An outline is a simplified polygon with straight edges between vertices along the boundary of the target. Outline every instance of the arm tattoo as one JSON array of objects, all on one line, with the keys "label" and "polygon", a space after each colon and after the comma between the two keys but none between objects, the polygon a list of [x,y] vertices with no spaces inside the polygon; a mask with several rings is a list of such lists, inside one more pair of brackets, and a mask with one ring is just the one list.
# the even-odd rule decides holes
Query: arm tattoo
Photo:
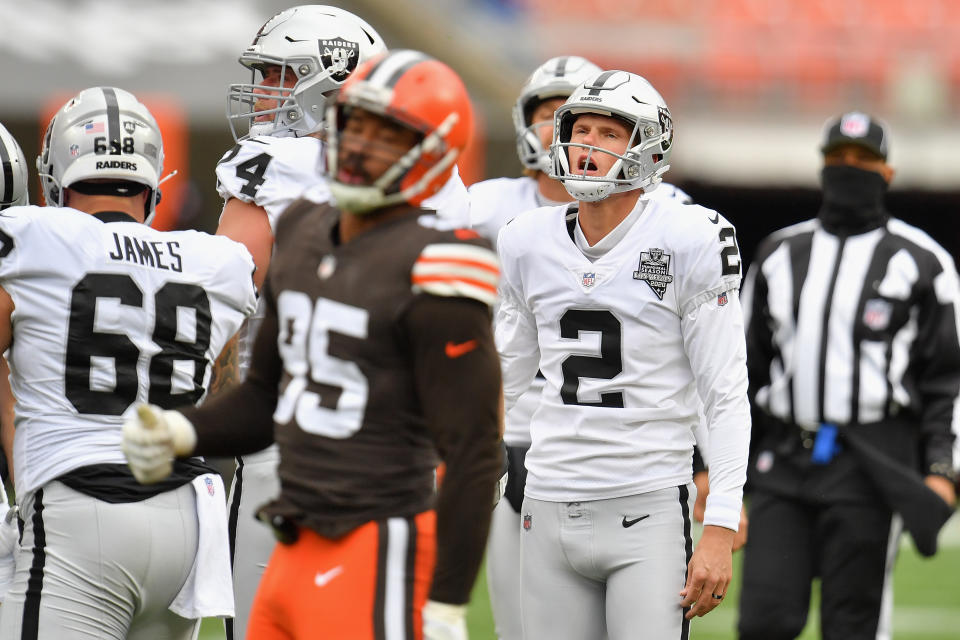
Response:
[{"label": "arm tattoo", "polygon": [[239,384],[239,369],[238,346],[239,342],[238,335],[234,335],[225,345],[213,367],[208,398],[218,395]]}]

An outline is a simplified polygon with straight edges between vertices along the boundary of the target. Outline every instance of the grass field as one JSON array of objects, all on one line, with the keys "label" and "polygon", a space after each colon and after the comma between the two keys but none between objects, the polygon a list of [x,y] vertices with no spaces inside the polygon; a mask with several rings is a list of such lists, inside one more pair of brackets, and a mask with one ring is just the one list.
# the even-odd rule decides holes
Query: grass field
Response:
[{"label": "grass field", "polygon": [[[956,514],[941,534],[939,554],[931,559],[924,559],[917,554],[909,541],[903,543],[895,574],[893,627],[895,640],[957,640],[960,636],[960,518]],[[728,640],[734,638],[736,603],[739,587],[735,570],[734,581],[729,590],[730,596],[724,604],[706,617],[696,619],[692,625],[691,638],[698,640]],[[482,576],[475,589],[468,619],[471,640],[494,640],[493,625],[485,580]],[[206,620],[199,640],[220,640],[224,637],[221,622],[213,620]],[[819,619],[814,607],[801,640],[814,640],[819,637]]]}]

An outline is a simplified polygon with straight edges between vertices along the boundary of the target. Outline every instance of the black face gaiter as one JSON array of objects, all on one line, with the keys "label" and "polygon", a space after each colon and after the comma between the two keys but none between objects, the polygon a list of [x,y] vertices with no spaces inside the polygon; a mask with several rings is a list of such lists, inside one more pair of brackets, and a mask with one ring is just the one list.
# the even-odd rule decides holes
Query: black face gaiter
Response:
[{"label": "black face gaiter", "polygon": [[845,235],[852,235],[866,232],[879,227],[886,223],[889,216],[884,207],[884,200],[888,185],[881,174],[874,171],[843,165],[824,167],[821,174],[823,201],[818,217],[828,232]]}]

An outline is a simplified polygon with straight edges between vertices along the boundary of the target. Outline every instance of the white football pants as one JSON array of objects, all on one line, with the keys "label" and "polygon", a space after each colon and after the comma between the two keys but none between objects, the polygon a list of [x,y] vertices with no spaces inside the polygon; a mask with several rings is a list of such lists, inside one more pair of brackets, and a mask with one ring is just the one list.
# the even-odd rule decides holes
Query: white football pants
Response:
[{"label": "white football pants", "polygon": [[112,504],[78,492],[55,480],[22,498],[19,509],[25,524],[13,585],[0,609],[0,638],[7,640],[55,639],[60,640],[96,639],[101,640],[191,640],[197,636],[200,620],[183,618],[168,609],[187,579],[197,553],[198,527],[195,490],[190,483],[140,502]]},{"label": "white football pants", "polygon": [[612,640],[655,638],[659,640],[687,640],[689,629],[679,593],[685,585],[687,565],[692,554],[691,523],[688,497],[694,490],[692,484],[619,498],[567,503],[548,502],[525,498],[521,514],[522,594],[522,620],[525,640],[600,640],[605,634]]}]

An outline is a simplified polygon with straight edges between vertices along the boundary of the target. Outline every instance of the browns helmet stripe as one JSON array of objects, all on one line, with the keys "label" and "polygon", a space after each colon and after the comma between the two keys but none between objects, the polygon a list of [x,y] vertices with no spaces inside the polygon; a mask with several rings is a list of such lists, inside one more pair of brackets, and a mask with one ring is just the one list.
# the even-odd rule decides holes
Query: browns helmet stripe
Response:
[{"label": "browns helmet stripe", "polygon": [[111,88],[104,88],[103,91],[107,109],[107,136],[109,143],[110,155],[119,155],[121,150],[119,110],[116,92]]},{"label": "browns helmet stripe", "polygon": [[3,182],[3,191],[0,195],[0,203],[4,204],[10,202],[13,196],[13,168],[9,153],[5,141],[0,137],[0,164],[2,164]]},{"label": "browns helmet stripe", "polygon": [[378,63],[365,80],[375,86],[393,88],[405,72],[417,64],[431,58],[420,52],[409,50],[401,50],[390,53]]},{"label": "browns helmet stripe", "polygon": [[618,71],[612,70],[610,71],[606,71],[599,75],[593,84],[589,86],[590,91],[589,91],[588,95],[594,96],[598,95],[603,86],[610,77]]}]

